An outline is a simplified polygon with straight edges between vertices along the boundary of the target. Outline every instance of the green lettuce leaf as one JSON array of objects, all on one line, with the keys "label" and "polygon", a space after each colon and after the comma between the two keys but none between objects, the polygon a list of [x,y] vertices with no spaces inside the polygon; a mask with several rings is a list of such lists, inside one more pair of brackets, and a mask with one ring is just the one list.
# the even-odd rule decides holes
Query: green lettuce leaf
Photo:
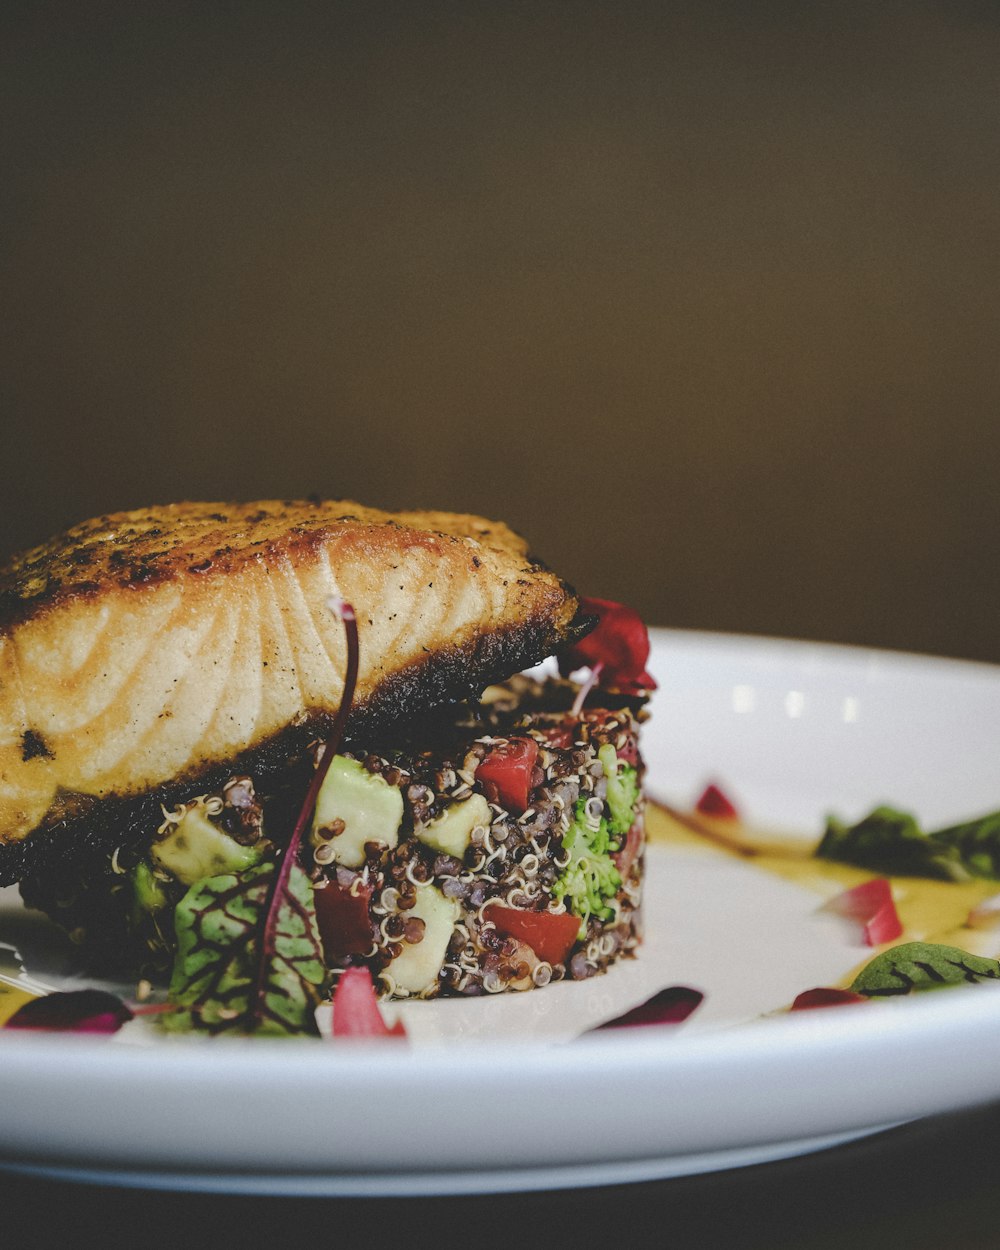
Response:
[{"label": "green lettuce leaf", "polygon": [[[312,882],[298,864],[292,867],[283,898],[279,901],[272,950],[263,953],[265,967],[261,970],[261,940],[277,866],[269,863],[243,871],[206,878],[191,887],[177,906],[175,919],[178,947],[168,997],[176,1009],[161,1016],[163,1026],[170,1031],[206,1031],[212,1033],[253,1033],[278,1036],[318,1034],[313,1011],[323,995],[327,978],[315,913]],[[263,992],[258,994],[258,976]]]},{"label": "green lettuce leaf", "polygon": [[959,984],[974,984],[982,981],[1000,979],[1000,961],[973,955],[956,947],[938,944],[911,942],[888,949],[877,956],[860,972],[850,987],[854,992],[868,996],[893,996],[942,988]]}]

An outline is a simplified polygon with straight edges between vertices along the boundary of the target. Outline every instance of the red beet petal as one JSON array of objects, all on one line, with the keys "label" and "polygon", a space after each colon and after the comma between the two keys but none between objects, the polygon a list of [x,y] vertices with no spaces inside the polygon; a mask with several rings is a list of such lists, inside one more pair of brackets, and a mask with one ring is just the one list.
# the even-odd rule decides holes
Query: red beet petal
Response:
[{"label": "red beet petal", "polygon": [[791,1005],[791,1010],[801,1010],[867,1002],[871,1000],[864,996],[849,990],[827,987],[818,987],[801,992],[796,998]]},{"label": "red beet petal", "polygon": [[112,993],[92,989],[77,991],[59,992],[29,1001],[10,1017],[4,1027],[8,1029],[19,1029],[108,1034],[115,1033],[134,1016],[132,1011]]},{"label": "red beet petal", "polygon": [[614,601],[580,597],[580,611],[599,618],[595,628],[566,651],[559,659],[560,671],[565,675],[584,667],[594,668],[598,663],[603,666],[600,678],[600,685],[614,687],[629,693],[656,689],[656,681],[644,670],[650,651],[648,632],[641,618],[634,610]]},{"label": "red beet petal", "polygon": [[690,1016],[704,999],[704,994],[696,989],[684,986],[672,986],[660,991],[645,1002],[621,1015],[603,1023],[590,1031],[641,1026],[679,1024]]}]

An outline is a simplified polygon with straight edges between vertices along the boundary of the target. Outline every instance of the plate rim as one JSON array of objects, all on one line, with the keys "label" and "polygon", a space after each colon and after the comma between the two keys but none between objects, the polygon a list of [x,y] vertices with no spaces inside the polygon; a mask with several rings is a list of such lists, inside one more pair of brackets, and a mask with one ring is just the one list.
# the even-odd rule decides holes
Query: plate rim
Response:
[{"label": "plate rim", "polygon": [[[566,1066],[621,1064],[660,1096],[684,1096],[684,1086],[721,1077],[731,1093],[734,1073],[747,1080],[801,1057],[803,1048],[829,1071],[847,1074],[861,1057],[884,1079],[897,1072],[901,1052],[910,1063],[932,1064],[944,1045],[959,1044],[949,1075],[929,1092],[889,1079],[880,1091],[870,1080],[865,1106],[838,1109],[828,1097],[810,1136],[856,1135],[888,1124],[978,1103],[1000,1094],[1000,1055],[989,1067],[989,1089],[982,1089],[983,1053],[995,1035],[1000,986],[980,986],[912,999],[765,1017],[687,1034],[684,1029],[595,1032],[567,1043],[529,1038],[518,1042],[462,1039],[477,1062],[507,1074],[529,1066],[539,1087],[565,1074]],[[406,1052],[402,1065],[398,1046],[340,1043],[336,1049],[295,1039],[271,1041],[283,1050],[281,1067],[267,1067],[270,1058],[261,1039],[170,1038],[135,1046],[84,1037],[0,1031],[0,1091],[48,1072],[53,1094],[68,1091],[83,1077],[93,1094],[112,1093],[123,1078],[160,1084],[181,1080],[189,1092],[214,1085],[223,1069],[236,1084],[260,1078],[263,1063],[270,1086],[280,1100],[281,1091],[330,1079],[363,1086],[374,1081],[398,1095],[419,1080],[445,1081],[455,1070],[455,1041],[428,1041]],[[926,674],[962,672],[1000,687],[1000,664],[847,644],[749,634],[653,627],[650,632],[654,646],[693,647],[779,655],[790,662],[836,657],[865,667],[873,659],[899,669],[917,667]],[[454,1192],[462,1171],[455,1164],[436,1163],[432,1173],[443,1177],[440,1192]],[[780,1145],[783,1125],[792,1117],[776,1115],[755,1145]],[[168,1171],[179,1176],[185,1169],[185,1154],[174,1150]],[[328,1163],[322,1174],[345,1177],[347,1169]],[[43,1153],[57,1164],[61,1151],[53,1141]],[[657,1158],[691,1156],[690,1144],[672,1156],[661,1148]],[[113,1159],[113,1150],[73,1158]],[[150,1146],[146,1171],[156,1170],[157,1156]],[[301,1178],[310,1170],[299,1164],[288,1173]],[[251,1162],[248,1166],[256,1178],[263,1172]],[[39,1153],[24,1147],[24,1158]],[[0,1167],[11,1164],[5,1151]]]}]

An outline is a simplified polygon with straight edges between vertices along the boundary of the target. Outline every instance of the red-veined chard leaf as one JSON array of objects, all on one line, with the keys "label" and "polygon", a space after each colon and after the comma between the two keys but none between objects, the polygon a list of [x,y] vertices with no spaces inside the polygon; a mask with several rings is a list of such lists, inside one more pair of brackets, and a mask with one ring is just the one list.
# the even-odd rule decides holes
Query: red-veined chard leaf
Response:
[{"label": "red-veined chard leaf", "polygon": [[175,910],[178,947],[169,995],[175,1010],[162,1016],[163,1026],[172,1031],[199,1029],[215,1033],[318,1034],[313,1011],[324,992],[327,978],[311,880],[298,864],[301,839],[314,810],[319,790],[340,745],[354,698],[359,662],[358,632],[353,607],[334,596],[326,602],[345,627],[347,660],[341,705],[280,862],[203,880],[193,885]]},{"label": "red-veined chard leaf", "polygon": [[[298,864],[292,867],[277,912],[277,920],[268,950],[262,953],[262,923],[278,867],[270,862],[237,874],[219,875],[194,884],[177,906],[175,916],[178,948],[169,994],[175,1010],[161,1016],[163,1027],[171,1031],[246,1032],[275,1035],[318,1034],[313,1011],[325,992],[327,976],[315,913],[312,883]],[[259,967],[265,968],[262,992],[258,995]]]}]

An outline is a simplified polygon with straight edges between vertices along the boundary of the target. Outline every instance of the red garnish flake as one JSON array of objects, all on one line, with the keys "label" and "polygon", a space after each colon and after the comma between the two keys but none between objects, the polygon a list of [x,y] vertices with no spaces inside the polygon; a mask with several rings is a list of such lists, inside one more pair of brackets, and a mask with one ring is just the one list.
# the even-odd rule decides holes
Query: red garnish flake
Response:
[{"label": "red garnish flake", "polygon": [[340,1038],[407,1037],[403,1021],[398,1021],[390,1028],[386,1024],[379,1007],[370,971],[365,967],[349,967],[340,975],[333,997],[333,1037]]},{"label": "red garnish flake", "polygon": [[885,878],[875,878],[838,895],[825,904],[827,908],[862,924],[864,941],[870,947],[894,940],[903,933],[903,927],[896,910],[889,881]]},{"label": "red garnish flake", "polygon": [[868,998],[850,990],[827,987],[817,987],[802,992],[796,997],[791,1006],[792,1011],[835,1006],[856,1003],[870,1002]]},{"label": "red garnish flake", "polygon": [[633,737],[629,737],[623,745],[617,747],[617,751],[618,759],[623,763],[631,767],[637,767],[639,762],[639,756],[637,740]]},{"label": "red garnish flake", "polygon": [[502,743],[494,746],[476,768],[476,779],[485,786],[491,786],[497,795],[496,801],[514,815],[522,815],[528,808],[532,777],[539,751],[538,743],[534,739],[526,737],[513,737]]},{"label": "red garnish flake", "polygon": [[995,895],[983,900],[969,911],[965,923],[965,927],[977,929],[993,928],[1000,924],[1000,895]]},{"label": "red garnish flake", "polygon": [[591,1032],[606,1029],[642,1026],[679,1024],[689,1017],[703,1001],[704,993],[692,988],[678,985],[663,989],[642,1004],[609,1021],[604,1022]]},{"label": "red garnish flake", "polygon": [[623,880],[627,878],[633,864],[642,850],[643,842],[642,828],[637,824],[633,824],[630,829],[624,845],[621,850],[615,853],[612,857],[617,869]]},{"label": "red garnish flake", "polygon": [[615,602],[592,598],[580,598],[580,610],[599,619],[593,631],[567,649],[559,658],[560,672],[565,676],[585,667],[595,671],[600,666],[600,684],[630,694],[655,690],[657,685],[645,667],[651,651],[648,632],[641,618],[634,610]]},{"label": "red garnish flake", "polygon": [[6,1022],[4,1028],[102,1034],[113,1034],[133,1017],[133,1012],[113,994],[95,989],[53,993],[30,1001],[19,1008]]},{"label": "red garnish flake", "polygon": [[724,792],[715,783],[709,783],[695,804],[695,810],[702,815],[717,819],[739,820],[739,811]]},{"label": "red garnish flake", "polygon": [[578,731],[571,726],[539,726],[549,746],[555,749],[568,749],[573,746]]}]

